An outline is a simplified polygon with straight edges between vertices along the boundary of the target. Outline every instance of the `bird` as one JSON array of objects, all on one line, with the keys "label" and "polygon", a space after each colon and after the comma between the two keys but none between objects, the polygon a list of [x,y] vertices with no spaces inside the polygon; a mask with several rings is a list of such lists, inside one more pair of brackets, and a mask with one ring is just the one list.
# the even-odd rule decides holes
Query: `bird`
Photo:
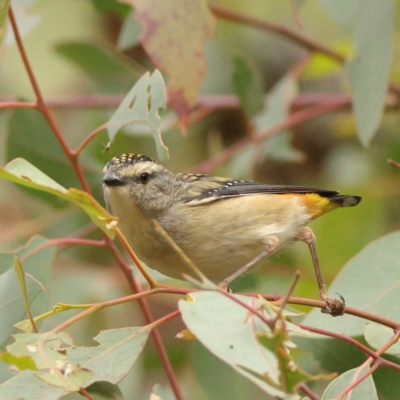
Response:
[{"label": "bird", "polygon": [[257,268],[262,260],[268,258],[295,241],[302,241],[308,244],[314,265],[321,299],[327,304],[323,311],[335,316],[344,313],[344,299],[329,298],[322,275],[316,248],[316,238],[308,223],[322,215],[337,208],[356,206],[361,200],[360,196],[342,195],[336,191],[299,186],[274,185],[246,180],[238,180],[202,174],[175,173],[143,154],[125,153],[112,158],[103,169],[103,193],[107,209],[119,219],[118,227],[140,259],[150,267],[172,278],[183,279],[184,275],[194,275],[168,241],[155,227],[153,220],[157,221],[166,233],[202,273],[210,280],[226,287],[239,276]]}]

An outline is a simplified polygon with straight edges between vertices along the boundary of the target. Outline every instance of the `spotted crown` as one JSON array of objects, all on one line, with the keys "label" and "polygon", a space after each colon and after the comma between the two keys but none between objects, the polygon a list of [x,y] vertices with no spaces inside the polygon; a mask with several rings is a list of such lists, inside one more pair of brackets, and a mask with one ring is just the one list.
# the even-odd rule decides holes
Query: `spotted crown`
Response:
[{"label": "spotted crown", "polygon": [[123,167],[123,166],[134,165],[134,164],[146,161],[154,162],[155,161],[145,155],[139,154],[129,153],[125,153],[114,157],[109,161],[106,167],[108,168],[112,166]]}]

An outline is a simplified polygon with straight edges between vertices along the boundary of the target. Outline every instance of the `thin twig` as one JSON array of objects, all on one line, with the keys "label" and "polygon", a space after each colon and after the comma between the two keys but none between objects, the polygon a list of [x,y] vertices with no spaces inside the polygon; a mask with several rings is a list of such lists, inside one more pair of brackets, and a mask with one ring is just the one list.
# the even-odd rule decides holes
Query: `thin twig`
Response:
[{"label": "thin twig", "polygon": [[[369,376],[380,366],[387,366],[382,362],[383,358],[376,358],[370,357],[357,369],[360,371],[367,367],[375,360],[375,364],[370,368],[362,376],[358,378],[347,387],[341,391],[337,397],[338,400],[342,399],[342,398],[359,384]],[[376,355],[379,356],[382,354],[399,340],[400,334],[398,330],[388,342],[375,352]]]},{"label": "thin twig", "polygon": [[367,347],[362,344],[358,342],[354,339],[344,334],[339,334],[319,328],[317,328],[300,323],[292,322],[296,325],[305,330],[322,335],[334,338],[339,340],[344,341],[356,347],[375,360],[379,362],[383,366],[393,369],[400,372],[400,365],[394,363],[390,361],[384,359]]},{"label": "thin twig", "polygon": [[29,61],[13,12],[12,6],[9,7],[9,17],[13,32],[23,63],[36,97],[36,105],[38,109],[43,115],[53,132],[61,147],[72,166],[76,174],[83,189],[89,193],[91,193],[91,191],[82,169],[80,165],[74,157],[72,157],[71,149],[69,147],[50,112],[45,102]]},{"label": "thin twig", "polygon": [[287,39],[311,52],[317,52],[322,53],[341,64],[342,64],[346,61],[346,57],[341,53],[310,37],[299,31],[294,31],[282,25],[276,24],[263,19],[244,14],[245,13],[236,12],[220,6],[214,5],[209,5],[212,12],[219,18],[243,24],[276,34]]},{"label": "thin twig", "polygon": [[82,388],[79,391],[80,394],[84,397],[88,398],[90,400],[97,400],[89,394],[86,389]]},{"label": "thin twig", "polygon": [[394,166],[398,168],[400,168],[400,163],[395,161],[391,159],[388,159],[387,161],[388,163],[393,165]]},{"label": "thin twig", "polygon": [[293,292],[299,280],[300,276],[300,272],[301,271],[297,270],[295,276],[295,278],[287,294],[283,299],[283,301],[275,318],[272,322],[272,326],[275,326],[276,323],[281,316],[283,311],[287,304],[289,299]]},{"label": "thin twig", "polygon": [[367,368],[369,369],[363,374],[359,377],[347,387],[340,392],[336,397],[336,400],[340,400],[353,389],[372,374],[374,371],[378,369],[379,365],[380,364],[374,364],[371,368]]},{"label": "thin twig", "polygon": [[76,150],[72,152],[72,153],[74,157],[78,157],[81,153],[83,150],[93,138],[97,136],[98,133],[107,128],[108,124],[109,123],[105,123],[101,125],[94,130],[87,136],[85,138]]},{"label": "thin twig", "polygon": [[[91,193],[91,191],[77,157],[69,147],[53,118],[45,102],[27,56],[12,9],[10,6],[9,13],[9,17],[19,51],[32,86],[37,100],[36,105],[45,118],[64,152],[69,160],[79,180],[81,185],[86,192]],[[162,341],[162,340],[156,328],[152,333],[160,358],[165,370],[176,398],[179,400],[184,399],[180,390]],[[121,267],[134,293],[140,292],[142,288],[133,281],[131,272],[127,273],[127,268]],[[150,323],[154,321],[146,301],[142,299],[140,303],[146,322]],[[115,255],[118,252],[113,243],[106,238],[107,244]],[[121,262],[121,258],[116,257],[120,266],[125,264]]]},{"label": "thin twig", "polygon": [[[177,400],[183,400],[183,396],[178,383],[170,361],[160,334],[157,328],[150,331],[161,361],[172,389]],[[124,274],[133,293],[140,293],[142,289],[140,284],[137,280],[133,279],[132,271],[125,262],[120,253],[113,242],[107,236],[106,240],[110,249],[112,252],[120,268]],[[152,324],[154,320],[148,304],[145,298],[139,298],[139,304],[145,320],[147,324]],[[160,291],[165,289],[160,286]]]},{"label": "thin twig", "polygon": [[301,384],[296,385],[296,388],[297,390],[302,392],[312,400],[319,400],[319,397],[303,382],[299,383]]},{"label": "thin twig", "polygon": [[[273,33],[285,38],[310,52],[316,52],[324,54],[328,57],[340,64],[344,64],[348,61],[346,56],[332,48],[308,36],[300,31],[294,31],[282,25],[273,23],[269,21],[248,15],[215,5],[209,5],[212,12],[219,18],[239,23]],[[400,87],[393,82],[389,82],[388,87],[390,92],[397,96],[395,97],[400,97]]]},{"label": "thin twig", "polygon": [[143,276],[152,289],[158,286],[156,281],[153,278],[148,272],[147,270],[141,262],[125,237],[122,233],[119,228],[115,228],[115,231],[116,235],[123,246],[140,271]]},{"label": "thin twig", "polygon": [[247,137],[235,143],[216,155],[212,157],[191,169],[191,172],[209,173],[219,165],[227,161],[243,148],[248,145],[254,142],[260,142],[278,133],[283,130],[287,129],[310,120],[316,117],[338,109],[346,105],[350,99],[342,98],[337,100],[331,101],[302,110],[292,114],[284,121],[273,126],[262,132],[256,134],[251,137]]},{"label": "thin twig", "polygon": [[35,102],[27,102],[11,101],[7,101],[5,102],[0,102],[0,109],[11,108],[22,108],[33,109],[37,109],[37,103]]}]

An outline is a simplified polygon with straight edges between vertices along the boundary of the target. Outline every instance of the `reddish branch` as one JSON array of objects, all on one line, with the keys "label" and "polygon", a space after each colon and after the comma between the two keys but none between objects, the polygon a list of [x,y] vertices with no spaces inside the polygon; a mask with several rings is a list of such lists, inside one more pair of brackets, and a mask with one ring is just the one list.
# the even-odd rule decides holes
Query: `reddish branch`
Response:
[{"label": "reddish branch", "polygon": [[311,38],[299,31],[294,31],[282,25],[277,24],[255,17],[227,9],[226,8],[214,5],[209,5],[211,11],[219,18],[246,25],[276,34],[287,39],[311,52],[317,52],[325,54],[330,58],[342,64],[346,61],[346,57],[342,54],[320,42],[312,38]]},{"label": "reddish branch", "polygon": [[[300,31],[294,31],[282,25],[273,23],[269,21],[227,9],[226,8],[214,5],[209,5],[211,11],[218,17],[222,19],[246,25],[279,35],[281,37],[285,38],[310,52],[322,53],[323,54],[340,64],[345,64],[347,61],[347,57],[334,49],[306,35]],[[389,81],[389,90],[398,97],[400,96],[400,87]]]},{"label": "reddish branch", "polygon": [[[100,96],[80,96],[70,99],[59,99],[45,103],[40,89],[30,64],[11,8],[9,14],[10,20],[22,59],[36,97],[36,102],[5,101],[0,104],[0,108],[34,108],[42,113],[69,160],[83,188],[90,193],[90,189],[78,160],[79,155],[85,146],[104,126],[98,128],[82,142],[76,151],[72,151],[64,139],[49,110],[48,106],[74,107],[78,106],[93,107],[113,107],[119,104],[123,97],[114,95]],[[228,159],[238,151],[250,143],[264,140],[280,131],[294,126],[316,117],[351,105],[351,97],[344,95],[331,95],[327,98],[321,99],[320,95],[303,95],[297,96],[292,105],[293,114],[285,121],[255,136],[246,138],[231,146],[221,153],[197,167],[198,171],[207,172]],[[210,8],[215,15],[223,19],[247,25],[277,34],[310,51],[322,53],[341,64],[346,63],[346,56],[300,32],[291,30],[286,27],[217,6],[211,4]],[[133,279],[132,272],[111,240],[106,238],[102,241],[96,241],[81,239],[67,238],[50,241],[48,245],[61,245],[82,244],[94,246],[108,246],[115,257],[133,292],[148,295],[161,292],[169,293],[185,294],[195,290],[162,286],[155,290],[144,293],[139,283]],[[374,352],[353,339],[345,335],[297,324],[304,329],[350,343],[369,355],[375,362],[373,368],[383,366],[400,371],[400,366],[380,357],[380,351]],[[202,118],[210,112],[219,108],[236,108],[240,106],[238,98],[230,95],[224,96],[200,96],[197,104]],[[152,335],[171,385],[177,399],[183,398],[159,333],[155,328]],[[373,321],[392,328],[398,331],[399,327],[398,323],[367,312],[346,306],[346,313]],[[145,298],[139,298],[141,308],[147,323],[161,324],[179,315],[179,310],[155,322]],[[317,300],[303,299],[287,296],[287,303],[307,305],[324,308],[326,303]],[[222,292],[227,296],[256,315],[267,324],[272,324],[262,313],[228,293]],[[316,398],[306,385],[301,384],[297,387],[313,399]],[[388,88],[396,95],[400,95],[400,89],[391,83]],[[388,107],[396,107],[398,102],[388,97],[387,102]],[[281,300],[282,296],[263,296],[269,300],[276,301]],[[359,380],[369,375],[367,371]],[[392,340],[399,339],[397,334]],[[87,393],[82,393],[89,398]]]},{"label": "reddish branch", "polygon": [[92,193],[84,175],[81,167],[76,157],[74,157],[69,147],[50,112],[45,102],[35,76],[32,69],[21,37],[19,31],[12,9],[10,6],[9,13],[9,17],[17,45],[25,68],[36,97],[36,107],[42,114],[51,128],[62,149],[70,162],[76,174],[83,189],[89,193]]},{"label": "reddish branch", "polygon": [[264,131],[250,137],[247,137],[235,143],[213,157],[198,165],[192,169],[192,172],[208,173],[222,163],[230,159],[236,153],[249,144],[262,141],[269,137],[270,137],[283,130],[290,128],[299,124],[310,120],[318,116],[323,115],[331,111],[337,110],[349,104],[350,100],[349,98],[342,98],[335,100],[335,99],[297,112],[292,114],[284,121]]},{"label": "reddish branch", "polygon": [[[45,102],[39,86],[30,64],[12,9],[10,6],[9,13],[9,17],[19,51],[36,97],[35,108],[41,112],[49,125],[65,154],[69,160],[78,178],[83,189],[91,194],[91,191],[78,160],[79,152],[73,152],[68,145],[50,112],[48,107]],[[170,382],[171,387],[177,399],[182,400],[183,397],[178,384],[170,362],[167,355],[165,348],[158,331],[155,328],[152,333],[160,358]],[[116,257],[134,293],[139,293],[141,289],[140,285],[133,280],[132,274],[130,269],[124,262],[113,242],[105,236],[106,242]],[[148,324],[154,322],[150,309],[145,299],[139,299],[140,305],[145,318]],[[28,108],[33,108],[31,103]]]}]

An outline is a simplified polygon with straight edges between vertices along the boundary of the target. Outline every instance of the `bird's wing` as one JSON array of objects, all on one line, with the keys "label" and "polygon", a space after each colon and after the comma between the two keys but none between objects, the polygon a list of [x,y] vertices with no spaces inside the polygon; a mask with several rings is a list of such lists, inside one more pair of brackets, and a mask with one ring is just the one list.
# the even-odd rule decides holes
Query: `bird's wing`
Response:
[{"label": "bird's wing", "polygon": [[189,176],[192,181],[196,181],[195,190],[192,189],[194,185],[190,185],[192,190],[189,189],[189,193],[185,193],[188,205],[195,205],[214,201],[226,198],[257,194],[317,194],[322,197],[328,198],[336,196],[340,192],[322,189],[300,186],[273,185],[243,180],[234,180],[222,178],[217,178],[205,175],[186,175],[186,179]]}]

